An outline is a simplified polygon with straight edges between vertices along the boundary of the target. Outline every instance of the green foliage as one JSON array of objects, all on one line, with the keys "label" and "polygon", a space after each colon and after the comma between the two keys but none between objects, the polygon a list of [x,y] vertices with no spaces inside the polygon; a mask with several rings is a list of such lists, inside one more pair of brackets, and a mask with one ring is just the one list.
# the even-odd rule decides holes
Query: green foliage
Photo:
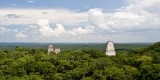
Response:
[{"label": "green foliage", "polygon": [[103,49],[91,49],[85,48],[77,50],[78,49],[72,50],[63,50],[60,54],[56,54],[52,53],[49,55],[47,55],[47,50],[45,49],[27,49],[23,47],[19,46],[15,47],[15,49],[13,50],[0,50],[0,80],[147,80],[159,80],[160,78],[160,42],[158,42],[153,44],[153,45],[146,48],[141,48],[134,50],[135,48],[133,50],[117,49],[118,51],[116,56],[109,57],[105,55],[105,53]]}]

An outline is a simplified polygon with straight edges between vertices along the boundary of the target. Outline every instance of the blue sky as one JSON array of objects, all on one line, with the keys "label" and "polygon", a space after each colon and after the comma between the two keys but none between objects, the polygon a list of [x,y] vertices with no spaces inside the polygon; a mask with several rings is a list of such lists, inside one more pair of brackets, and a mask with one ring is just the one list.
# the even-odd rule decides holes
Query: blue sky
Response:
[{"label": "blue sky", "polygon": [[96,7],[109,10],[113,10],[122,6],[123,5],[123,1],[121,0],[99,0],[101,1],[97,0],[76,0],[78,1],[72,0],[1,0],[0,7],[5,8],[65,8],[75,10],[85,11],[89,9],[87,8],[98,8]]},{"label": "blue sky", "polygon": [[157,35],[160,34],[160,1],[158,0],[101,0],[1,0],[0,7],[0,42],[56,42],[75,42],[106,42],[110,40],[117,42],[121,42],[125,43],[132,42],[155,42],[160,40],[160,37]]}]

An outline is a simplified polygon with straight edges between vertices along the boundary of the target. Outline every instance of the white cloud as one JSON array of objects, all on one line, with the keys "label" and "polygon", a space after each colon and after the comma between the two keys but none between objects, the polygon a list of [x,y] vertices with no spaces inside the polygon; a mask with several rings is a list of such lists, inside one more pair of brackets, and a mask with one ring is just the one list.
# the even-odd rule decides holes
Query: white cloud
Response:
[{"label": "white cloud", "polygon": [[65,33],[65,29],[62,24],[56,24],[57,27],[55,28],[53,32],[54,32],[54,34],[58,36],[59,35],[63,33]]},{"label": "white cloud", "polygon": [[22,38],[26,38],[28,36],[26,35],[21,32],[20,32],[16,34],[16,37]]},{"label": "white cloud", "polygon": [[13,32],[18,32],[18,29],[13,29]]},{"label": "white cloud", "polygon": [[88,13],[88,22],[93,25],[96,26],[103,28],[105,25],[102,25],[105,23],[105,19],[104,15],[101,10],[102,9],[96,8],[94,9],[90,9]]},{"label": "white cloud", "polygon": [[85,8],[89,8],[89,6],[84,6]]},{"label": "white cloud", "polygon": [[126,9],[130,11],[133,10],[132,13],[134,11],[135,13],[135,10],[139,10],[137,11],[143,10],[149,13],[155,14],[156,13],[160,13],[160,0],[139,0],[141,1],[137,0],[129,0],[125,2],[128,2],[128,6],[127,7],[123,7]]},{"label": "white cloud", "polygon": [[11,4],[12,6],[16,6],[18,4]]},{"label": "white cloud", "polygon": [[53,34],[53,30],[51,29],[49,25],[49,21],[44,19],[40,19],[40,21],[39,19],[37,23],[39,27],[39,31],[42,35],[46,36],[49,36]]},{"label": "white cloud", "polygon": [[[92,9],[91,9],[87,12],[75,12],[74,10],[62,9],[0,9],[1,13],[0,14],[0,24],[6,25],[29,25],[36,24],[37,22],[40,18],[49,20],[51,24],[54,23],[59,23],[63,25],[82,24],[82,25],[85,24],[85,26],[90,25],[95,27],[96,28],[101,28],[99,29],[104,30],[107,32],[116,33],[129,31],[146,30],[159,29],[160,22],[159,24],[160,18],[160,14],[159,16],[160,11],[159,7],[160,1],[158,0],[150,0],[152,1],[143,0],[136,3],[137,0],[136,0],[134,4],[128,4],[128,5],[121,8],[117,9],[117,11],[108,13],[104,12],[103,11],[103,10],[98,8]],[[26,17],[15,18],[14,17],[10,18],[5,16],[8,14],[22,15]],[[78,28],[79,25],[78,25],[74,27],[77,28]],[[155,9],[157,10],[152,10]],[[45,15],[44,13],[45,11]]]},{"label": "white cloud", "polygon": [[[138,40],[143,42],[145,40],[151,40],[152,38],[152,41],[159,40],[159,37],[157,37],[158,32],[159,34],[160,24],[160,0],[125,0],[129,2],[127,2],[126,6],[117,9],[113,12],[106,12],[105,10],[97,8],[91,9],[89,11],[85,11],[83,12],[66,9],[17,9],[13,8],[7,9],[0,9],[0,22],[1,26],[7,26],[7,28],[3,27],[2,29],[0,26],[0,33],[3,33],[11,31],[17,35],[25,37],[24,33],[27,35],[26,37],[29,39],[33,37],[36,39],[39,39],[39,41],[43,40],[45,43],[45,39],[47,41],[59,41],[64,42],[62,41],[74,42],[78,41],[79,42],[84,41],[82,42],[99,41],[112,40],[124,42],[128,41],[132,41],[134,42]],[[23,27],[13,27],[9,29],[12,25],[17,25]],[[8,14],[13,14],[9,17],[5,16]],[[18,33],[21,29],[23,32],[18,34]],[[47,37],[43,38],[45,37],[43,36],[49,36]],[[26,32],[28,32],[29,30],[29,33],[25,33]],[[22,17],[17,17],[20,16]],[[60,24],[55,24],[58,23]],[[24,30],[23,28],[24,25]],[[18,29],[13,29],[16,28]]]},{"label": "white cloud", "polygon": [[8,29],[4,27],[0,27],[0,33],[10,32],[11,30],[12,29]]},{"label": "white cloud", "polygon": [[[93,9],[90,9],[88,13],[88,19],[90,24],[97,27],[101,28],[102,30],[106,30],[108,32],[112,32],[116,33],[130,31],[134,31],[149,30],[160,29],[160,14],[160,0],[150,0],[152,1],[146,0],[141,0],[143,1],[135,0],[138,2],[133,4],[130,4],[127,6],[117,9],[117,11],[109,13],[105,13],[101,11],[103,10],[97,8]],[[154,10],[155,9],[157,10]]]},{"label": "white cloud", "polygon": [[56,36],[58,36],[63,33],[65,32],[65,31],[64,27],[60,24],[56,24],[57,27],[53,30],[49,25],[49,21],[46,19],[39,19],[37,23],[39,27],[39,32],[44,36],[53,36],[51,35]]},{"label": "white cloud", "polygon": [[92,26],[88,26],[85,28],[80,27],[76,28],[72,28],[74,29],[68,31],[67,33],[73,35],[79,35],[84,34],[93,33],[94,31],[94,27]]},{"label": "white cloud", "polygon": [[71,29],[72,30],[65,30],[64,26],[61,24],[56,24],[56,28],[54,29],[52,29],[49,25],[49,21],[46,19],[39,19],[37,23],[38,27],[39,27],[38,31],[44,36],[60,36],[61,34],[65,35],[69,34],[70,35],[77,35],[86,34],[94,32],[94,27],[92,26],[88,26],[84,28],[80,27]]},{"label": "white cloud", "polygon": [[36,1],[30,0],[26,2],[33,3]]},{"label": "white cloud", "polygon": [[[10,25],[23,25],[36,24],[38,19],[46,19],[50,21],[51,22],[63,24],[75,24],[87,22],[87,13],[85,12],[75,12],[74,10],[64,9],[20,9],[16,8],[18,9],[12,8],[1,8],[0,11],[0,24],[7,25],[7,26]],[[19,17],[21,18],[9,18],[5,16],[9,14],[22,15],[26,17],[28,18]],[[45,11],[45,15],[44,13]]]},{"label": "white cloud", "polygon": [[19,32],[18,29],[11,29],[3,27],[0,27],[0,33],[6,33],[4,34],[11,33],[13,34]]},{"label": "white cloud", "polygon": [[37,26],[35,25],[30,25],[27,27],[32,28],[37,28]]}]

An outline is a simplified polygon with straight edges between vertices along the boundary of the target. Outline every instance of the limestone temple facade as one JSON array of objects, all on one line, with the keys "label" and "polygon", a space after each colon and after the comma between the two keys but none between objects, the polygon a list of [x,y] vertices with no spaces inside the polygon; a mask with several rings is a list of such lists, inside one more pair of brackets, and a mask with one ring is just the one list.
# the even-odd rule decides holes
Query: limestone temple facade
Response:
[{"label": "limestone temple facade", "polygon": [[111,56],[115,56],[116,54],[116,52],[114,46],[113,41],[109,41],[107,42],[106,51],[106,55]]},{"label": "limestone temple facade", "polygon": [[48,53],[49,55],[52,51],[53,52],[57,54],[60,53],[61,49],[60,51],[60,48],[55,48],[53,45],[49,44],[48,49]]}]

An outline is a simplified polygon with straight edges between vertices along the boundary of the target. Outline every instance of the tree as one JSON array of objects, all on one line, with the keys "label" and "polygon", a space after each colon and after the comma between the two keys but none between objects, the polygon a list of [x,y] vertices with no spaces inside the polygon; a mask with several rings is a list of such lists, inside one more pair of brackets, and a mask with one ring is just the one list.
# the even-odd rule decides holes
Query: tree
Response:
[{"label": "tree", "polygon": [[105,72],[107,80],[113,80],[111,79],[116,80],[124,80],[126,78],[124,77],[125,73],[124,70],[116,67],[106,67],[105,70]]}]

